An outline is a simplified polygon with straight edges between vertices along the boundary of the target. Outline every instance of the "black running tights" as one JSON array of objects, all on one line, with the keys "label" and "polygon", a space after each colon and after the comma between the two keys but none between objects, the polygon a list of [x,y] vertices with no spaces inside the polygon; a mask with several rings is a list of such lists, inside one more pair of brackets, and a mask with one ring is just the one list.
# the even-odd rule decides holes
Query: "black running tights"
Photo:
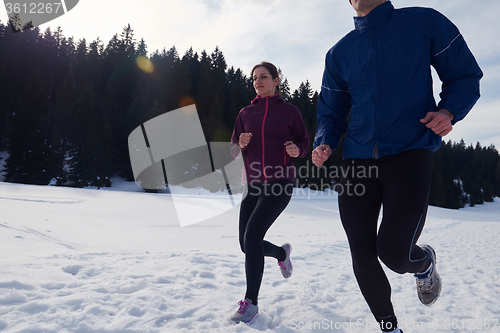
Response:
[{"label": "black running tights", "polygon": [[[374,160],[345,159],[343,167],[344,177],[341,182],[339,197],[339,206],[342,223],[348,238],[355,275],[362,293],[376,319],[380,324],[383,331],[390,331],[398,327],[391,300],[391,286],[380,264],[378,258],[390,269],[398,273],[416,273],[425,271],[430,264],[430,260],[422,249],[416,245],[424,224],[427,211],[429,192],[432,175],[432,152],[424,150],[411,150],[403,153]],[[382,219],[377,232],[378,220],[381,207],[383,207]]]},{"label": "black running tights", "polygon": [[264,270],[264,256],[273,257],[280,261],[285,260],[285,254],[284,249],[264,240],[266,232],[288,204],[292,195],[293,185],[291,181],[284,180],[261,184],[248,184],[246,187],[240,209],[239,222],[239,238],[241,249],[245,254],[245,268],[247,284],[247,289],[245,297],[251,300],[256,304]]}]

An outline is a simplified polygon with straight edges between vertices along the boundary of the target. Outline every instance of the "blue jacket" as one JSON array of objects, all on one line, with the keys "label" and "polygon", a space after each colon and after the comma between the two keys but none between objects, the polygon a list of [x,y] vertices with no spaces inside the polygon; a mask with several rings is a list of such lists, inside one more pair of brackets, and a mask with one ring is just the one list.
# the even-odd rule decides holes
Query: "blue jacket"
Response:
[{"label": "blue jacket", "polygon": [[[314,147],[328,143],[332,149],[336,148],[342,136],[346,134],[344,145],[344,158],[375,159],[413,149],[438,150],[442,138],[419,121],[429,112],[447,108],[454,116],[453,124],[464,118],[479,98],[479,82],[482,72],[459,31],[447,18],[435,10],[427,8],[409,8],[397,9],[388,1],[375,8],[365,17],[354,17],[355,28],[328,51],[317,111],[317,128]],[[433,96],[431,65],[435,68],[443,84],[440,101],[437,106]]]}]

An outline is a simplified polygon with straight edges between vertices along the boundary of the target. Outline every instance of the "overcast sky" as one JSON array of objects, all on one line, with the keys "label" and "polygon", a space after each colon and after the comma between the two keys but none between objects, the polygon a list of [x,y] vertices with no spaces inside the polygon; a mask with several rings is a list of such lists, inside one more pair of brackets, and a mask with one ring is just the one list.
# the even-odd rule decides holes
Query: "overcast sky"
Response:
[{"label": "overcast sky", "polygon": [[[191,46],[198,54],[205,49],[209,54],[218,46],[225,55],[227,64],[242,69],[247,76],[252,66],[263,60],[270,61],[279,66],[289,81],[292,91],[298,88],[301,82],[309,81],[315,91],[320,89],[325,55],[329,48],[353,28],[354,11],[347,0],[128,0],[80,0],[77,6],[66,14],[48,23],[41,25],[40,29],[61,27],[66,38],[72,36],[77,40],[85,38],[88,43],[99,37],[106,45],[115,33],[120,33],[129,22],[138,41],[143,37],[150,53],[175,46],[181,57]],[[484,145],[494,144],[500,150],[500,21],[498,17],[500,10],[500,0],[392,0],[395,8],[413,6],[432,7],[445,15],[457,25],[484,72],[484,77],[481,83],[482,97],[471,112],[445,139],[457,141],[463,138],[467,144],[480,142]],[[5,24],[7,17],[5,10],[0,12],[0,20]]]}]

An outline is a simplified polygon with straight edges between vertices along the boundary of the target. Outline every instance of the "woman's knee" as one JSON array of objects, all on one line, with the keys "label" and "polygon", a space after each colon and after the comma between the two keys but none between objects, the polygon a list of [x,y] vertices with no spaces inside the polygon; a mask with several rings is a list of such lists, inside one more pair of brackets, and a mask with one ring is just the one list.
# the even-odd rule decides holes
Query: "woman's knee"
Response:
[{"label": "woman's knee", "polygon": [[242,252],[246,254],[251,252],[254,251],[255,246],[259,246],[257,245],[262,242],[263,239],[261,239],[250,232],[248,230],[240,239],[240,248]]}]

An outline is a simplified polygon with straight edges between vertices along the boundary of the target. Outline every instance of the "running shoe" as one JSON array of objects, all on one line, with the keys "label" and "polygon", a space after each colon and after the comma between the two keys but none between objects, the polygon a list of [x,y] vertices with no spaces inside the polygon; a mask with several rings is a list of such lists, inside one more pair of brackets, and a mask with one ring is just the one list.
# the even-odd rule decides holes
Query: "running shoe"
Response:
[{"label": "running shoe", "polygon": [[278,264],[280,268],[282,274],[284,278],[289,278],[292,274],[293,269],[290,258],[290,254],[292,249],[291,245],[288,243],[286,243],[282,245],[283,250],[284,249],[286,256],[284,260],[282,261],[278,261]]},{"label": "running shoe", "polygon": [[229,321],[233,324],[237,324],[241,322],[246,323],[250,323],[253,319],[258,313],[258,305],[253,305],[251,300],[247,298],[243,301],[241,301],[238,303],[240,307],[239,308],[231,317]]},{"label": "running shoe", "polygon": [[419,274],[415,274],[416,279],[417,291],[418,296],[421,302],[425,305],[431,305],[435,303],[439,297],[441,292],[441,280],[439,275],[436,269],[436,254],[434,250],[431,246],[427,245],[421,245],[420,247],[425,251],[430,258],[432,267],[431,267],[430,271]]}]

